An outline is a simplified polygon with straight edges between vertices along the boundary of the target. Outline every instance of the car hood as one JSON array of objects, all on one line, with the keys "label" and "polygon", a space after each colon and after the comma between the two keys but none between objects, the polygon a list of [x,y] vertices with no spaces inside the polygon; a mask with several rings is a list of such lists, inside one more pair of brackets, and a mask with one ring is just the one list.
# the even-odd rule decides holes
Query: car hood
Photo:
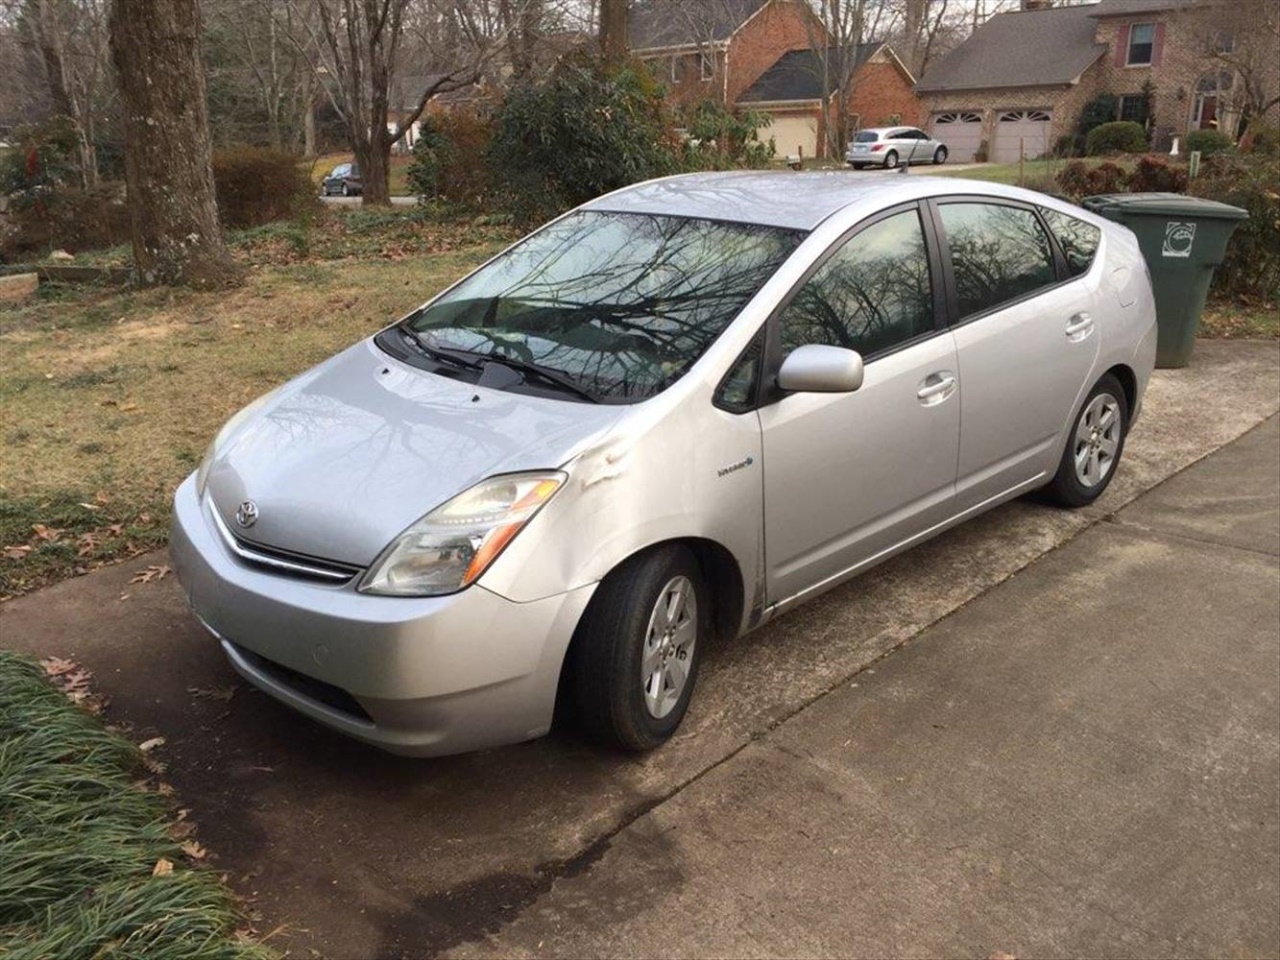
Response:
[{"label": "car hood", "polygon": [[[221,442],[210,468],[206,489],[227,527],[243,540],[300,555],[362,566],[369,565],[398,534],[438,505],[489,475],[561,466],[620,419],[622,409],[492,390],[412,368],[383,354],[371,341],[364,341],[291,383]],[[238,505],[249,499],[258,506],[258,519],[247,529],[235,522]]]}]

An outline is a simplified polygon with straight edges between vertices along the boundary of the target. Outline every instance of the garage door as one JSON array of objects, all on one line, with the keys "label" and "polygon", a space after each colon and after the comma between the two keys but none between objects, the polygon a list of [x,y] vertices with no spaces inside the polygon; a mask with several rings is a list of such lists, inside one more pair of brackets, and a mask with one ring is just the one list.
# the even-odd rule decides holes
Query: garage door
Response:
[{"label": "garage door", "polygon": [[983,128],[982,118],[977,112],[948,112],[934,115],[931,121],[931,136],[947,146],[949,159],[954,162],[972,162],[981,145]]},{"label": "garage door", "polygon": [[815,117],[795,116],[774,116],[771,125],[759,131],[759,136],[764,143],[773,138],[779,158],[794,155],[802,148],[804,158],[812,158],[816,156],[817,139],[817,121]]},{"label": "garage door", "polygon": [[1051,152],[1051,116],[1049,112],[1036,110],[1003,111],[997,115],[992,154],[992,161],[1001,163],[1018,162],[1021,151],[1025,151],[1025,158],[1031,159]]}]

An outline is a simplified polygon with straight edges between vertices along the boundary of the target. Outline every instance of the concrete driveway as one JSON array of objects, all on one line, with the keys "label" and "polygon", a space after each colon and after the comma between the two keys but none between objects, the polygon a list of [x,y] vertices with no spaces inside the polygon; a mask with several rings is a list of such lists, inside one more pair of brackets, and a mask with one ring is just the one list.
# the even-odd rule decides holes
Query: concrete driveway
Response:
[{"label": "concrete driveway", "polygon": [[[1267,543],[1223,546],[1225,518],[1201,505],[1225,499],[1246,533],[1261,530],[1256,479],[1221,489],[1242,471],[1228,470],[1160,512],[1136,497],[1243,434],[1280,409],[1280,344],[1201,343],[1191,369],[1159,372],[1115,483],[1098,505],[1070,514],[1020,500],[916,549],[739,641],[710,650],[693,709],[676,741],[640,761],[598,752],[566,730],[534,743],[439,761],[407,761],[379,754],[323,731],[241,684],[188,615],[173,580],[131,585],[133,572],[161,555],[68,582],[0,608],[5,646],[77,659],[96,672],[98,687],[113,698],[109,719],[131,725],[136,738],[163,735],[170,779],[235,888],[253,899],[263,931],[289,925],[273,942],[296,954],[404,956],[474,952],[798,954],[1015,952],[1149,954],[1208,952],[1274,953],[1280,942],[1260,907],[1275,906],[1275,664],[1276,574]],[[1240,876],[1223,872],[1228,849]],[[1207,632],[1222,618],[1229,635]],[[1133,586],[1145,569],[1153,586]]]}]

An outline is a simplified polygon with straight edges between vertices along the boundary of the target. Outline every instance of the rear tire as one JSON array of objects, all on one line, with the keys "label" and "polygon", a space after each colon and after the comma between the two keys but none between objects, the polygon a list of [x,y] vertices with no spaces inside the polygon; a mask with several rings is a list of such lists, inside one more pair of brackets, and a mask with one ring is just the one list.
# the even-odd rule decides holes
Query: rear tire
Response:
[{"label": "rear tire", "polygon": [[936,165],[940,165],[944,164],[948,156],[948,150],[944,147],[939,147],[935,152],[933,158],[933,163]]},{"label": "rear tire", "polygon": [[1129,411],[1125,393],[1119,381],[1111,374],[1106,374],[1092,387],[1073,423],[1056,474],[1045,490],[1050,500],[1065,508],[1078,508],[1092,503],[1105,491],[1115,474],[1122,456],[1129,422]]},{"label": "rear tire", "polygon": [[698,562],[687,549],[674,545],[650,550],[627,561],[605,578],[593,597],[575,635],[569,674],[580,724],[589,736],[605,745],[633,752],[652,750],[668,740],[682,721],[691,698],[709,625],[710,600]]},{"label": "rear tire", "polygon": [[898,165],[898,152],[890,150],[886,155],[884,162],[884,169],[895,169]]}]

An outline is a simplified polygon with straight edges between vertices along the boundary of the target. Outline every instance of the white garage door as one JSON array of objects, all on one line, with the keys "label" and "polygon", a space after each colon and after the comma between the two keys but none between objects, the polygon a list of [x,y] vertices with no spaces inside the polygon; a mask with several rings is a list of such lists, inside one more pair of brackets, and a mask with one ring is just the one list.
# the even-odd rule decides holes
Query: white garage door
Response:
[{"label": "white garage door", "polygon": [[972,162],[981,145],[983,128],[982,117],[976,112],[950,112],[933,115],[931,122],[931,136],[945,144],[948,150],[948,159],[953,162]]},{"label": "white garage door", "polygon": [[775,116],[770,126],[760,129],[759,134],[761,141],[767,143],[771,137],[774,141],[778,157],[783,158],[797,154],[801,148],[806,159],[815,158],[817,143],[817,121],[815,117],[793,116]]},{"label": "white garage door", "polygon": [[1051,116],[1049,112],[1036,110],[1004,111],[997,115],[991,160],[1001,163],[1018,162],[1021,152],[1025,151],[1025,158],[1030,159],[1049,153],[1052,148],[1051,137]]}]

